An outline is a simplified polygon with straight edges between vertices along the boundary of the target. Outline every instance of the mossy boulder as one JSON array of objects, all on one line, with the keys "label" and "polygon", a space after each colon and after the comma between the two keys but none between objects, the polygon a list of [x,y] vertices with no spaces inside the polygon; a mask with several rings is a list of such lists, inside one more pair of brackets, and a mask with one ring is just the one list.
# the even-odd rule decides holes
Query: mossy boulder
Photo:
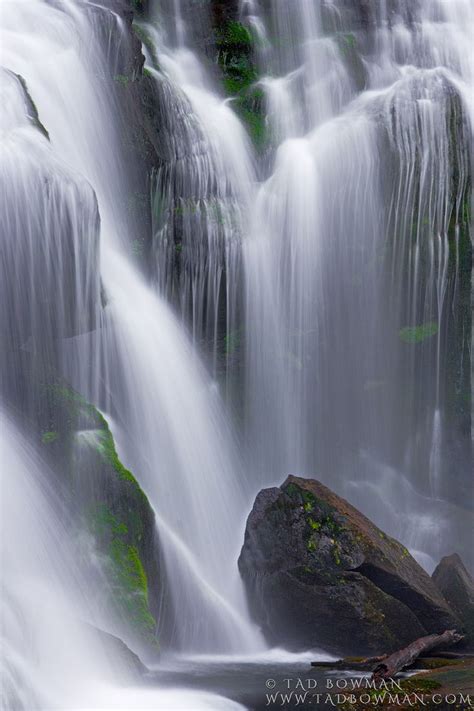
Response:
[{"label": "mossy boulder", "polygon": [[429,577],[401,544],[388,536],[350,504],[317,481],[290,476],[281,487],[262,490],[258,495],[247,522],[244,545],[239,560],[239,568],[245,583],[252,613],[271,643],[297,649],[321,647],[335,653],[374,654],[392,651],[429,632],[439,632],[460,626],[446,602]]},{"label": "mossy boulder", "polygon": [[44,453],[58,474],[58,482],[73,514],[74,525],[92,539],[94,552],[92,558],[107,583],[101,594],[108,607],[113,610],[118,632],[131,642],[148,651],[157,651],[156,630],[156,616],[159,604],[159,572],[154,513],[145,494],[132,473],[124,466],[118,456],[113,436],[106,420],[98,410],[64,382],[57,380],[42,386],[41,410],[38,417],[44,429],[39,434]]},{"label": "mossy boulder", "polygon": [[443,557],[433,573],[432,578],[437,587],[446,599],[463,624],[466,634],[466,642],[469,647],[474,647],[474,580],[464,565],[462,560],[458,554],[453,554],[448,556]]}]

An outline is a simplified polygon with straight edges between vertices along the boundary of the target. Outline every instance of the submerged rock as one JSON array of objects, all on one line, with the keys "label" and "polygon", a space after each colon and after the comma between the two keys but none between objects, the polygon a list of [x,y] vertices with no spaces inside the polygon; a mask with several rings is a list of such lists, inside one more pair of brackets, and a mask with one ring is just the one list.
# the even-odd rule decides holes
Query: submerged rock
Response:
[{"label": "submerged rock", "polygon": [[461,621],[467,634],[467,642],[470,646],[474,646],[474,580],[464,565],[462,560],[458,554],[451,554],[453,555],[443,557],[433,573],[432,578],[435,584],[444,596],[454,611]]},{"label": "submerged rock", "polygon": [[401,544],[388,536],[350,504],[317,481],[290,476],[280,488],[264,489],[259,493],[247,522],[244,545],[239,560],[239,568],[245,583],[252,613],[271,643],[295,649],[322,647],[332,652],[368,654],[390,652],[429,632],[439,632],[460,626],[446,602],[429,577]]}]

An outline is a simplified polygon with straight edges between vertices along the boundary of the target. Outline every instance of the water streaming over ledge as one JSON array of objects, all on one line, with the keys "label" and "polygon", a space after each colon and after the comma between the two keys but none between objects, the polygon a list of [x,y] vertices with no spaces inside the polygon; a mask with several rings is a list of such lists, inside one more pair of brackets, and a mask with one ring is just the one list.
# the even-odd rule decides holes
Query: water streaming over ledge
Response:
[{"label": "water streaming over ledge", "polygon": [[[469,90],[473,69],[468,45],[474,10],[467,0],[376,3],[359,16],[349,0],[291,2],[241,1],[242,17],[256,33],[271,145],[259,169],[266,175],[260,186],[246,132],[195,51],[185,23],[186,0],[166,3],[167,19],[156,29],[157,12],[147,27],[147,65],[163,104],[163,162],[152,178],[152,287],[144,281],[125,246],[138,227],[126,206],[134,185],[121,151],[117,125],[121,113],[111,78],[125,34],[121,18],[97,4],[77,0],[12,2],[2,1],[2,60],[7,70],[1,87],[10,108],[2,119],[2,177],[7,185],[2,212],[15,239],[7,244],[0,296],[9,307],[1,324],[1,337],[52,364],[109,417],[121,457],[133,470],[155,508],[166,570],[161,637],[173,649],[212,653],[259,649],[262,640],[247,618],[236,561],[251,498],[261,486],[279,483],[290,472],[322,478],[411,548],[428,569],[464,535],[460,513],[469,492],[469,418],[459,405],[469,382],[469,335],[466,328],[466,276],[460,269],[469,240],[467,229],[472,109]],[[236,333],[243,344],[245,466],[216,379],[229,374],[229,346]],[[2,376],[17,372],[9,349],[2,354]],[[1,386],[9,391],[20,385],[9,376]],[[56,291],[54,302],[41,297]],[[24,284],[14,277],[27,273]]]},{"label": "water streaming over ledge", "polygon": [[239,705],[212,694],[182,691],[177,689],[157,690],[140,687],[114,646],[91,626],[102,623],[95,617],[90,587],[77,566],[77,556],[61,503],[52,491],[50,472],[26,439],[4,412],[0,410],[0,485],[1,620],[0,707],[6,710],[27,711],[42,709],[63,711],[70,708],[123,710],[164,709],[240,709]]},{"label": "water streaming over ledge", "polygon": [[[112,415],[121,454],[128,465],[132,466],[156,511],[161,545],[167,567],[168,599],[162,617],[165,628],[161,637],[179,649],[206,651],[253,648],[260,645],[259,635],[248,620],[236,563],[243,531],[245,503],[240,483],[240,462],[216,391],[183,330],[164,302],[146,286],[124,251],[132,219],[124,208],[129,188],[112,117],[120,111],[114,96],[113,83],[103,80],[94,68],[108,64],[92,28],[97,12],[116,42],[123,30],[120,17],[87,3],[63,2],[59,10],[36,0],[22,6],[22,13],[10,13],[8,23],[20,22],[7,39],[7,60],[11,70],[24,77],[44,125],[48,127],[50,150],[90,185],[91,216],[97,220],[95,192],[100,214],[102,301],[106,303],[99,327],[92,332],[76,327],[69,341],[57,341],[68,333],[55,332],[58,353],[54,360],[79,391]],[[57,261],[55,273],[61,284],[64,277],[63,258]],[[33,314],[36,328],[41,329],[49,314]],[[53,245],[42,245],[49,264],[55,258]],[[46,139],[35,127],[32,140],[42,147]],[[37,261],[28,264],[32,280],[37,278]],[[80,299],[72,302],[80,315],[86,311]],[[15,294],[15,305],[26,307],[20,293]],[[94,271],[97,310],[98,276]],[[22,159],[21,146],[16,146],[17,160]],[[81,288],[81,298],[88,295],[87,288]],[[74,84],[66,81],[69,74],[75,77]]]},{"label": "water streaming over ledge", "polygon": [[[424,499],[424,509],[435,509],[440,498],[462,506],[471,501],[471,449],[468,402],[470,334],[459,332],[461,322],[469,323],[470,274],[461,272],[458,266],[470,249],[469,230],[472,56],[468,46],[474,9],[469,2],[396,2],[367,4],[363,13],[347,2],[315,3],[308,0],[290,4],[277,0],[260,12],[267,40],[260,57],[274,148],[273,166],[258,195],[250,237],[244,243],[246,283],[246,421],[259,482],[280,481],[287,471],[316,475],[347,496],[394,535],[437,558],[440,540],[416,524],[405,525],[417,510],[404,487],[384,489],[382,470],[398,471]],[[452,546],[457,544],[454,508],[445,532]],[[392,497],[389,508],[377,514],[379,495]],[[456,355],[448,350],[456,342]]]}]

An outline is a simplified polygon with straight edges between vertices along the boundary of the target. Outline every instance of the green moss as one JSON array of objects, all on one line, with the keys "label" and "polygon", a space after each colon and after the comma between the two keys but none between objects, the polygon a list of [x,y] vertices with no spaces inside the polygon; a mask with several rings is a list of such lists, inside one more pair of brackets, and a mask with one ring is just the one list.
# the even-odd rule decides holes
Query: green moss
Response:
[{"label": "green moss", "polygon": [[321,523],[312,519],[313,518],[309,517],[307,518],[307,522],[312,530],[320,530],[321,528]]},{"label": "green moss", "polygon": [[425,679],[420,676],[416,676],[409,679],[405,680],[401,682],[401,687],[404,692],[408,694],[415,693],[425,693],[439,689],[442,686],[440,682],[432,679]]},{"label": "green moss", "polygon": [[63,381],[42,384],[47,418],[42,437],[44,442],[60,441],[60,447],[55,447],[54,455],[60,457],[61,473],[69,477],[68,488],[73,498],[79,488],[82,496],[78,497],[78,513],[95,539],[97,550],[103,555],[105,576],[110,586],[110,605],[115,607],[125,625],[135,632],[138,638],[154,647],[155,621],[150,610],[147,571],[156,580],[156,565],[152,557],[154,517],[147,498],[133,475],[120,461],[112,434],[106,420],[98,410]]},{"label": "green moss", "polygon": [[53,406],[57,412],[62,413],[55,429],[60,437],[61,427],[69,437],[78,430],[83,429],[95,430],[94,446],[105,462],[111,466],[114,471],[121,479],[133,484],[134,491],[143,502],[147,498],[134,476],[121,462],[116,451],[114,439],[106,420],[96,407],[89,403],[78,393],[63,384],[48,384],[45,388],[52,401]]},{"label": "green moss", "polygon": [[228,62],[225,66],[225,74],[223,82],[227,95],[234,96],[247,90],[253,83],[257,81],[258,76],[255,70],[252,66],[249,59],[243,58]]},{"label": "green moss", "polygon": [[340,545],[337,541],[333,541],[333,545],[331,550],[334,561],[336,565],[340,565],[341,564],[340,551]]},{"label": "green moss", "polygon": [[438,324],[435,322],[428,322],[418,326],[402,328],[399,332],[399,336],[402,341],[406,343],[415,344],[422,342],[438,333]]},{"label": "green moss", "polygon": [[257,149],[262,149],[266,146],[268,139],[267,123],[266,116],[260,111],[249,109],[244,106],[239,108],[239,113],[246,126],[251,139]]},{"label": "green moss", "polygon": [[[371,623],[375,623],[378,625],[384,624],[385,620],[385,615],[374,605],[370,599],[365,601],[364,610],[364,614],[367,620]],[[386,631],[388,635],[388,628]]]},{"label": "green moss", "polygon": [[117,454],[114,441],[111,433],[107,425],[107,428],[99,431],[98,451],[101,453],[104,458],[113,468],[120,478],[128,480],[138,485],[135,478],[129,470],[124,467]]},{"label": "green moss", "polygon": [[99,548],[106,555],[108,578],[112,588],[111,593],[111,602],[128,623],[147,639],[154,642],[154,634],[156,626],[156,622],[149,609],[148,588],[147,576],[137,547],[131,540],[129,527],[122,521],[104,504],[99,504],[89,512],[89,523],[90,529],[97,541]]},{"label": "green moss", "polygon": [[[135,34],[146,49],[148,54],[152,61],[154,67],[157,69],[159,68],[158,56],[157,56],[154,43],[152,38],[145,28],[140,23],[134,22],[132,26]],[[154,75],[148,69],[144,68],[143,71],[143,76],[151,77]]]},{"label": "green moss", "polygon": [[307,543],[307,550],[311,552],[312,552],[316,551],[317,547],[317,545],[313,538],[310,538]]},{"label": "green moss", "polygon": [[309,512],[313,510],[316,503],[316,499],[314,495],[310,492],[293,483],[289,483],[289,484],[285,486],[284,491],[290,498],[295,499],[298,503],[302,503],[304,507],[305,511]]},{"label": "green moss", "polygon": [[344,527],[338,523],[335,519],[330,516],[327,516],[323,519],[322,524],[323,528],[326,528],[330,534],[335,535],[340,535],[344,531]]},{"label": "green moss", "polygon": [[462,659],[451,659],[432,657],[422,657],[417,659],[417,664],[419,668],[428,669],[432,670],[435,669],[444,668],[450,666],[456,666],[462,664]]},{"label": "green moss", "polygon": [[338,35],[337,40],[342,53],[346,58],[350,57],[357,47],[357,39],[353,33],[347,33]]},{"label": "green moss", "polygon": [[48,431],[42,433],[41,439],[44,444],[48,444],[53,442],[57,440],[59,436],[58,432],[54,431]]},{"label": "green moss", "polygon": [[249,30],[246,26],[239,22],[231,20],[221,29],[216,34],[216,44],[220,47],[245,47],[250,48],[252,41],[252,36]]},{"label": "green moss", "polygon": [[268,143],[267,124],[264,108],[264,96],[262,90],[255,86],[258,80],[258,76],[252,55],[253,41],[252,34],[246,26],[238,22],[230,21],[220,30],[216,33],[217,61],[221,69],[223,86],[227,95],[234,98],[234,108],[244,124],[251,139],[258,151],[262,151]]},{"label": "green moss", "polygon": [[132,9],[137,12],[139,13],[143,12],[145,8],[145,4],[144,0],[131,0]]},{"label": "green moss", "polygon": [[118,74],[114,76],[114,81],[122,85],[123,86],[128,86],[128,85],[131,80],[131,78],[125,75],[121,74]]}]

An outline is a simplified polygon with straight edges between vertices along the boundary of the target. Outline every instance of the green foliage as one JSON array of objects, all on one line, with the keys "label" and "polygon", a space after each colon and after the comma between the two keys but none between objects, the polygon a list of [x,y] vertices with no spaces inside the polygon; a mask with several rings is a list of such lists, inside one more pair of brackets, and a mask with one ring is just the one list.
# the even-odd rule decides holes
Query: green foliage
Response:
[{"label": "green foliage", "polygon": [[42,433],[41,439],[44,444],[48,444],[53,442],[57,440],[59,436],[58,432],[54,431],[48,431]]},{"label": "green foliage", "polygon": [[266,119],[263,107],[263,92],[255,85],[258,80],[258,75],[252,57],[252,47],[253,39],[248,27],[238,22],[232,21],[216,34],[216,43],[218,51],[217,59],[223,75],[223,85],[227,95],[234,98],[234,106],[237,113],[243,122],[256,148],[260,151],[264,149],[267,143]]},{"label": "green foliage", "polygon": [[399,336],[402,341],[406,343],[413,344],[421,343],[422,342],[438,333],[438,324],[435,322],[430,322],[419,325],[420,326],[406,327],[402,328],[399,332]]},{"label": "green foliage", "polygon": [[250,48],[252,41],[252,37],[248,28],[240,22],[234,21],[229,21],[222,29],[217,32],[216,43],[219,47],[245,47]]}]

